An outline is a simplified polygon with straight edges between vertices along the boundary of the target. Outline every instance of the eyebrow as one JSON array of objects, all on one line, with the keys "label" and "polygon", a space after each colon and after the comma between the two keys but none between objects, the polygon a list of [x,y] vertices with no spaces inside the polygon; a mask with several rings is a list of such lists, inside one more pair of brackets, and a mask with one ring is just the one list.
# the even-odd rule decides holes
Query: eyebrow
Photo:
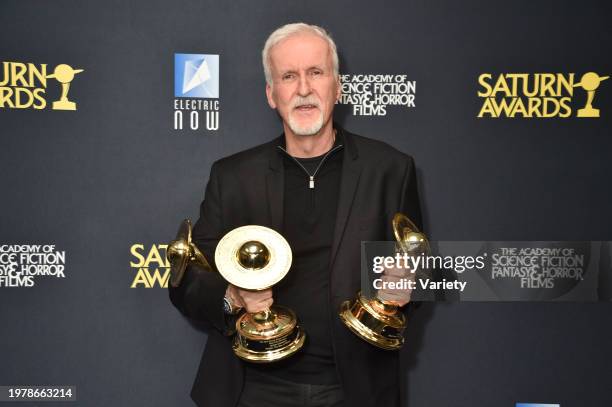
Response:
[{"label": "eyebrow", "polygon": [[[319,65],[314,65],[307,68],[306,67],[306,71],[316,69],[320,70],[325,71],[325,68]],[[288,69],[286,70],[281,70],[280,73],[282,75],[289,73],[295,73],[298,71],[294,69]]]}]

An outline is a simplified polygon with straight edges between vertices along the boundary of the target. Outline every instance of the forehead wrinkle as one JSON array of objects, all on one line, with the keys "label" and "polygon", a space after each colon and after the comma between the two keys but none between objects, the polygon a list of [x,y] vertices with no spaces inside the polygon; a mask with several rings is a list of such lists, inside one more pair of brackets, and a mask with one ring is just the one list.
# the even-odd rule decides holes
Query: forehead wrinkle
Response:
[{"label": "forehead wrinkle", "polygon": [[[329,69],[333,71],[333,62],[332,51],[328,43],[323,39],[315,35],[309,34],[297,34],[284,39],[270,48],[269,59],[272,70],[282,73],[293,71],[299,71],[294,60],[287,62],[289,66],[281,67],[278,66],[277,55],[278,47],[297,38],[313,38],[325,46],[324,57],[322,63],[317,63],[305,69],[317,68],[325,70]],[[313,49],[313,44],[298,43],[291,49],[308,47],[309,49]],[[318,52],[314,53],[310,52],[309,54],[318,56],[320,50],[315,50]]]}]

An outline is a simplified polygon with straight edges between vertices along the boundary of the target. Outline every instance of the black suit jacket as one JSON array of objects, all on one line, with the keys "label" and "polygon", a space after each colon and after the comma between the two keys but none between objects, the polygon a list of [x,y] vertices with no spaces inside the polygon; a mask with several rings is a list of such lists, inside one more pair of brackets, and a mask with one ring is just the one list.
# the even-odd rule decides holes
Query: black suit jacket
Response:
[{"label": "black suit jacket", "polygon": [[[360,287],[360,241],[393,240],[391,220],[395,212],[404,212],[421,228],[421,218],[414,163],[411,157],[382,142],[355,135],[336,127],[344,141],[343,159],[340,192],[329,268],[332,338],[335,359],[347,406],[399,406],[400,386],[405,385],[404,372],[399,368],[399,352],[378,349],[354,335],[342,323],[338,316],[340,305],[345,300],[354,298]],[[237,227],[250,224],[262,225],[281,231],[283,212],[284,171],[282,158],[277,147],[283,140],[282,136],[273,141],[219,160],[213,164],[198,220],[193,229],[193,240],[214,267],[214,251],[218,242],[224,234]],[[218,273],[196,273],[189,268],[179,288],[170,288],[170,300],[187,317],[212,324],[191,396],[199,406],[216,407],[234,407],[239,399],[243,384],[244,363],[233,354],[222,308],[222,301],[227,285]]]}]

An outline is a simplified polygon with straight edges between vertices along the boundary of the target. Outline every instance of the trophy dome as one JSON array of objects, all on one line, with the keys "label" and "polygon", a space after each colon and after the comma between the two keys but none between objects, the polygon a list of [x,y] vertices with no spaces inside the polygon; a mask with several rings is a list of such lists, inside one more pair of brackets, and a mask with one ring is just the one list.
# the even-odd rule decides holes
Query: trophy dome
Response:
[{"label": "trophy dome", "polygon": [[238,251],[238,262],[245,268],[251,270],[258,270],[263,268],[270,262],[270,252],[264,244],[258,241],[248,241],[243,244]]}]

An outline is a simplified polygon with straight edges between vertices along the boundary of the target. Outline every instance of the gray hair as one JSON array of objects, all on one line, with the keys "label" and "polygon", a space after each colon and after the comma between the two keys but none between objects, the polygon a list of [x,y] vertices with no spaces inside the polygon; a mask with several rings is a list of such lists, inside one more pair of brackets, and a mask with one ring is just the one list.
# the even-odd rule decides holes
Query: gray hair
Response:
[{"label": "gray hair", "polygon": [[319,26],[306,24],[301,22],[299,23],[295,23],[287,24],[277,29],[271,33],[266,42],[262,51],[262,59],[265,77],[267,84],[271,86],[273,85],[270,63],[270,55],[269,55],[271,48],[288,37],[305,33],[317,35],[327,41],[332,56],[333,68],[333,73],[336,78],[339,74],[339,60],[335,43],[326,30]]}]

